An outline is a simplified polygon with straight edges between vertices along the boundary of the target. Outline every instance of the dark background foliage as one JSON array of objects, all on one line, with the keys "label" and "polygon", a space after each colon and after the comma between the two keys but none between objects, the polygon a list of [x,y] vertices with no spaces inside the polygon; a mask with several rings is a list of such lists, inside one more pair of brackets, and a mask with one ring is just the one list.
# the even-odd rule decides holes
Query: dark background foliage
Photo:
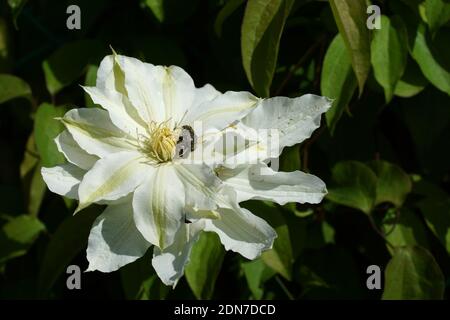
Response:
[{"label": "dark background foliage", "polygon": [[[368,1],[248,0],[190,0],[105,1],[7,0],[0,5],[0,298],[93,298],[166,299],[181,298],[300,299],[440,299],[449,297],[450,273],[450,147],[450,2],[446,0],[407,0],[371,1],[380,6],[383,17],[381,30],[369,31],[366,27]],[[220,90],[250,91],[260,96],[284,95],[294,97],[306,93],[322,94],[335,99],[320,128],[304,143],[285,150],[281,159],[281,168],[286,171],[301,170],[315,174],[327,183],[329,194],[321,205],[288,204],[282,207],[260,202],[251,202],[244,204],[275,227],[279,235],[272,250],[251,263],[233,252],[225,252],[214,235],[204,234],[195,248],[186,273],[175,290],[165,287],[153,273],[148,255],[110,275],[97,272],[82,274],[82,290],[67,290],[66,285],[66,267],[73,263],[86,270],[85,247],[90,226],[102,207],[91,207],[72,218],[74,203],[49,192],[40,175],[40,166],[52,166],[64,161],[52,140],[63,128],[54,118],[75,107],[95,107],[78,84],[94,85],[99,60],[111,51],[110,46],[117,52],[155,64],[180,65],[191,75],[198,86],[210,83]],[[379,265],[383,274],[382,290],[367,290],[368,265]],[[76,3],[81,9],[81,30],[68,30],[66,7]]]}]

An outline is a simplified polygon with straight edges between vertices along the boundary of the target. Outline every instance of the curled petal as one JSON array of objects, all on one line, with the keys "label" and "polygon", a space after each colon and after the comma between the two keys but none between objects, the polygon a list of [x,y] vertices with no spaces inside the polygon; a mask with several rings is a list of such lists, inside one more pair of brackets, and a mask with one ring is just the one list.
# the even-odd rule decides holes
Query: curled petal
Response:
[{"label": "curled petal", "polygon": [[78,190],[80,182],[86,172],[72,164],[63,164],[51,168],[47,168],[43,167],[41,170],[42,177],[50,190],[55,193],[72,199],[78,199]]},{"label": "curled petal", "polygon": [[155,247],[152,262],[153,267],[164,284],[175,287],[178,281],[183,275],[185,266],[187,265],[192,247],[198,239],[199,234],[203,227],[202,221],[189,224],[182,224],[177,233],[172,245],[163,250]]}]

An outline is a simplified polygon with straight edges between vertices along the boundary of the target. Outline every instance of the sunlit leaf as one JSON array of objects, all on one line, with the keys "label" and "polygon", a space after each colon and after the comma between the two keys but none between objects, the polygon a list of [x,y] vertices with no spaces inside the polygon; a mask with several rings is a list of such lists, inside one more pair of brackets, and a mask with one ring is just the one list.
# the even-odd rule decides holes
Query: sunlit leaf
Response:
[{"label": "sunlit leaf", "polygon": [[371,60],[374,71],[374,75],[379,84],[384,88],[387,103],[391,100],[398,82],[404,73],[407,61],[408,49],[408,42],[406,28],[400,19],[395,17],[393,19],[383,15],[381,17],[381,29],[375,31],[371,46]]},{"label": "sunlit leaf", "polygon": [[450,3],[446,0],[425,0],[425,11],[427,19],[428,24],[431,32],[434,33],[442,26],[446,24],[450,19]]},{"label": "sunlit leaf", "polygon": [[275,271],[267,266],[261,259],[255,259],[257,260],[242,263],[241,265],[250,290],[254,299],[262,299],[264,295],[264,283],[268,280],[275,275]]},{"label": "sunlit leaf", "polygon": [[366,25],[367,15],[367,4],[365,0],[329,0],[339,31],[343,38],[351,58],[353,68],[358,82],[360,95],[362,92],[370,70],[370,35],[369,30]]},{"label": "sunlit leaf", "polygon": [[284,26],[294,1],[292,0],[248,0],[242,25],[241,34],[241,48],[243,65],[248,79],[257,94],[263,97],[268,97],[270,94],[270,88],[273,78],[277,61],[279,45]]},{"label": "sunlit leaf", "polygon": [[41,232],[45,230],[45,225],[35,217],[28,215],[21,215],[13,218],[3,225],[0,231],[0,264],[1,264],[8,260],[25,254]]},{"label": "sunlit leaf", "polygon": [[29,86],[26,82],[19,78],[15,76],[7,74],[0,74],[0,103],[3,103],[15,98],[24,97],[30,99],[32,94]]},{"label": "sunlit leaf", "polygon": [[373,207],[376,199],[377,177],[370,167],[362,163],[355,161],[348,161],[344,162],[341,162],[334,166],[332,173],[333,184],[330,185],[327,197],[331,201],[357,209],[369,214]]},{"label": "sunlit leaf", "polygon": [[58,151],[56,144],[54,140],[64,128],[62,123],[57,118],[63,116],[67,110],[65,107],[56,107],[48,103],[44,103],[38,107],[35,117],[35,137],[36,145],[42,161],[42,166],[47,167],[52,167],[65,161],[63,154]]},{"label": "sunlit leaf", "polygon": [[397,207],[401,207],[412,187],[412,183],[410,177],[398,166],[381,160],[369,162],[369,164],[377,177],[376,199],[375,206],[384,202],[389,202],[393,204]]},{"label": "sunlit leaf", "polygon": [[210,299],[213,295],[216,280],[221,268],[225,252],[217,235],[212,233],[207,233],[203,232],[200,236],[198,242],[193,246],[190,257],[190,260],[185,270],[185,275],[189,285],[197,299]]},{"label": "sunlit leaf", "polygon": [[[418,64],[422,72],[433,85],[442,91],[450,95],[450,61],[447,50],[437,50],[437,46],[433,45],[441,41],[445,41],[445,39],[437,39],[436,37],[433,44],[426,31],[426,26],[422,24],[417,28],[417,32],[413,41],[410,45],[411,49],[411,54]],[[441,44],[445,46],[449,44]]]},{"label": "sunlit leaf", "polygon": [[342,36],[338,34],[334,39],[330,45],[325,56],[321,78],[321,94],[334,100],[332,107],[326,114],[326,119],[330,132],[334,132],[338,121],[346,107],[347,107],[357,87],[357,82],[351,64],[351,60],[344,43]]},{"label": "sunlit leaf", "polygon": [[429,83],[422,73],[416,62],[410,59],[407,64],[405,71],[402,78],[397,82],[394,93],[397,96],[405,98],[413,97],[422,91]]},{"label": "sunlit leaf", "polygon": [[418,246],[404,247],[397,248],[394,255],[388,264],[385,271],[385,284],[383,294],[384,300],[443,299],[445,284],[443,275],[433,256],[425,249]]},{"label": "sunlit leaf", "polygon": [[392,220],[387,222],[383,225],[386,235],[386,239],[393,245],[397,247],[419,245],[423,247],[427,248],[429,243],[428,242],[425,225],[419,217],[412,211],[406,208],[402,208],[398,213],[398,220],[397,217]]}]

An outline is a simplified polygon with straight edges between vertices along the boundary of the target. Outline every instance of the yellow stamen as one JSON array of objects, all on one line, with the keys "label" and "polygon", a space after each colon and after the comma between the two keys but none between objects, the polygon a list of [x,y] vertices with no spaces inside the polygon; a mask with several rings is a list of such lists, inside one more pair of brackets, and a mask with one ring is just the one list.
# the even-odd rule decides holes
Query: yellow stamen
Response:
[{"label": "yellow stamen", "polygon": [[168,126],[167,121],[159,124],[152,122],[148,125],[147,131],[149,136],[144,139],[141,149],[144,154],[152,160],[158,163],[162,163],[167,162],[172,160],[174,156],[177,142],[178,138],[177,130],[173,130]]}]

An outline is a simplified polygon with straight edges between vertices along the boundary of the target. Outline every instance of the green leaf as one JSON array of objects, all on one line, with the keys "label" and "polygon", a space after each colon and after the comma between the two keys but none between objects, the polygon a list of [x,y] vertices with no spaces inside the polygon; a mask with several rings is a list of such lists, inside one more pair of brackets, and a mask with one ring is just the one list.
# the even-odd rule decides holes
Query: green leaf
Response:
[{"label": "green leaf", "polygon": [[159,22],[163,22],[164,20],[164,0],[146,0],[145,3],[148,6],[155,17]]},{"label": "green leaf", "polygon": [[418,183],[425,189],[425,193],[421,193],[427,197],[420,201],[419,200],[418,206],[422,213],[428,226],[450,254],[450,198],[445,191],[434,185],[424,181]]},{"label": "green leaf", "polygon": [[400,97],[407,98],[412,97],[423,91],[423,90],[429,83],[427,79],[425,78],[416,62],[410,59],[409,59],[408,63],[402,78],[398,81],[394,93],[395,95]]},{"label": "green leaf", "polygon": [[333,133],[340,118],[344,110],[348,105],[357,87],[357,81],[351,65],[351,60],[344,43],[342,36],[338,34],[334,39],[330,45],[325,56],[322,70],[321,81],[321,94],[334,100],[332,107],[326,114],[326,119],[330,132]]},{"label": "green leaf", "polygon": [[34,134],[32,133],[29,137],[26,146],[23,159],[20,166],[20,174],[23,186],[26,190],[27,204],[29,214],[35,216],[38,214],[46,190],[46,186],[41,175],[41,168],[40,159],[35,143]]},{"label": "green leaf", "polygon": [[106,47],[101,42],[94,40],[80,40],[65,44],[52,54],[49,58],[44,61],[42,65],[45,77],[47,88],[51,95],[53,96],[65,87],[73,83],[86,71],[89,64],[98,64],[99,60],[106,54]]},{"label": "green leaf", "polygon": [[185,270],[185,275],[189,285],[197,299],[210,299],[213,294],[216,280],[221,268],[225,252],[217,235],[213,233],[202,232],[197,243],[193,246],[190,257],[190,260]]},{"label": "green leaf", "polygon": [[241,29],[241,47],[243,66],[250,83],[258,95],[265,97],[270,96],[270,88],[276,67],[280,41],[284,26],[294,1],[292,0],[248,0]]},{"label": "green leaf", "polygon": [[152,250],[148,250],[144,256],[120,269],[122,284],[126,298],[130,300],[143,300],[164,299],[170,291],[170,287],[164,285],[155,273],[153,268],[151,268]]},{"label": "green leaf", "polygon": [[52,167],[65,161],[63,154],[58,151],[56,144],[54,140],[63,130],[64,128],[63,124],[56,118],[64,116],[68,108],[62,107],[57,107],[48,103],[44,103],[38,107],[35,117],[35,121],[34,128],[36,145],[42,160],[42,166],[47,167]]},{"label": "green leaf", "polygon": [[[97,77],[98,66],[94,65],[89,65],[87,69],[87,70],[84,83],[85,86],[95,86]],[[88,107],[94,107],[96,106],[90,97],[89,94],[85,92],[84,94],[85,100],[85,106]]]},{"label": "green leaf", "polygon": [[394,255],[387,265],[385,272],[385,286],[382,298],[385,300],[407,300],[442,299],[445,287],[444,277],[440,269],[433,256],[425,249],[418,246],[404,247],[397,248]]},{"label": "green leaf", "polygon": [[399,219],[394,219],[383,224],[384,229],[386,233],[386,239],[392,244],[397,247],[406,246],[418,245],[427,248],[429,245],[425,226],[420,218],[412,211],[406,208],[402,208],[399,213]]},{"label": "green leaf", "polygon": [[412,187],[412,183],[410,178],[400,167],[382,160],[374,161],[368,163],[377,176],[377,184],[375,206],[384,202],[389,202],[393,204],[397,207],[401,207],[407,196],[411,191]]},{"label": "green leaf", "polygon": [[26,3],[27,3],[27,0],[8,0],[8,3],[10,7],[12,12],[14,25],[15,25],[17,29],[17,19]]},{"label": "green leaf", "polygon": [[334,183],[330,189],[327,198],[332,201],[342,205],[348,206],[362,211],[367,214],[370,213],[375,203],[376,198],[377,178],[375,174],[370,167],[362,163],[355,161],[347,161],[345,162],[341,162],[335,165],[332,171],[332,179]]},{"label": "green leaf", "polygon": [[447,23],[450,19],[450,3],[446,0],[425,0],[425,9],[427,21],[431,32],[433,34],[441,27]]},{"label": "green leaf", "polygon": [[408,41],[406,28],[400,19],[392,18],[383,15],[381,18],[381,29],[375,31],[371,47],[371,60],[374,71],[374,75],[379,84],[384,88],[386,102],[389,103],[392,98],[395,89],[398,82],[404,73],[407,61],[408,51]]},{"label": "green leaf", "polygon": [[217,36],[221,38],[223,24],[228,17],[230,16],[243,4],[245,0],[228,0],[218,14],[214,23],[214,30]]},{"label": "green leaf", "polygon": [[99,207],[95,206],[90,206],[89,208],[75,215],[68,218],[61,223],[53,235],[46,249],[38,277],[38,291],[41,297],[45,297],[57,279],[66,269],[75,256],[86,247],[87,241],[91,227],[95,219],[100,213]]},{"label": "green leaf", "polygon": [[347,48],[350,55],[354,72],[358,81],[360,95],[361,95],[370,70],[370,35],[369,30],[366,25],[367,15],[367,5],[365,0],[330,0],[330,4],[340,33],[342,35]]},{"label": "green leaf", "polygon": [[[434,45],[440,41],[445,41],[445,39],[435,39],[434,43],[430,40],[424,24],[420,24],[416,31],[415,37],[410,45],[412,55],[418,64],[421,70],[426,77],[434,86],[450,95],[450,61],[448,57],[448,50],[438,50],[439,45]],[[448,45],[448,42],[442,45]]]},{"label": "green leaf", "polygon": [[19,78],[15,76],[7,74],[0,74],[0,103],[3,103],[15,98],[24,97],[31,100],[31,96],[32,92],[29,86],[26,82]]},{"label": "green leaf", "polygon": [[10,220],[5,224],[2,227],[0,231],[0,264],[1,264],[11,259],[25,254],[37,238],[41,232],[45,230],[45,225],[35,217],[28,215],[20,215]]},{"label": "green leaf", "polygon": [[292,245],[291,244],[291,237],[287,223],[280,209],[275,204],[268,202],[262,202],[248,201],[244,206],[252,212],[256,214],[265,220],[275,229],[277,236],[271,249],[262,253],[261,257],[264,262],[271,268],[288,280],[291,280],[292,276],[292,267],[294,262]]},{"label": "green leaf", "polygon": [[264,294],[264,283],[275,275],[275,271],[270,268],[260,259],[256,259],[256,260],[248,262],[243,262],[241,265],[249,288],[252,294],[253,298],[257,300],[263,298]]}]

